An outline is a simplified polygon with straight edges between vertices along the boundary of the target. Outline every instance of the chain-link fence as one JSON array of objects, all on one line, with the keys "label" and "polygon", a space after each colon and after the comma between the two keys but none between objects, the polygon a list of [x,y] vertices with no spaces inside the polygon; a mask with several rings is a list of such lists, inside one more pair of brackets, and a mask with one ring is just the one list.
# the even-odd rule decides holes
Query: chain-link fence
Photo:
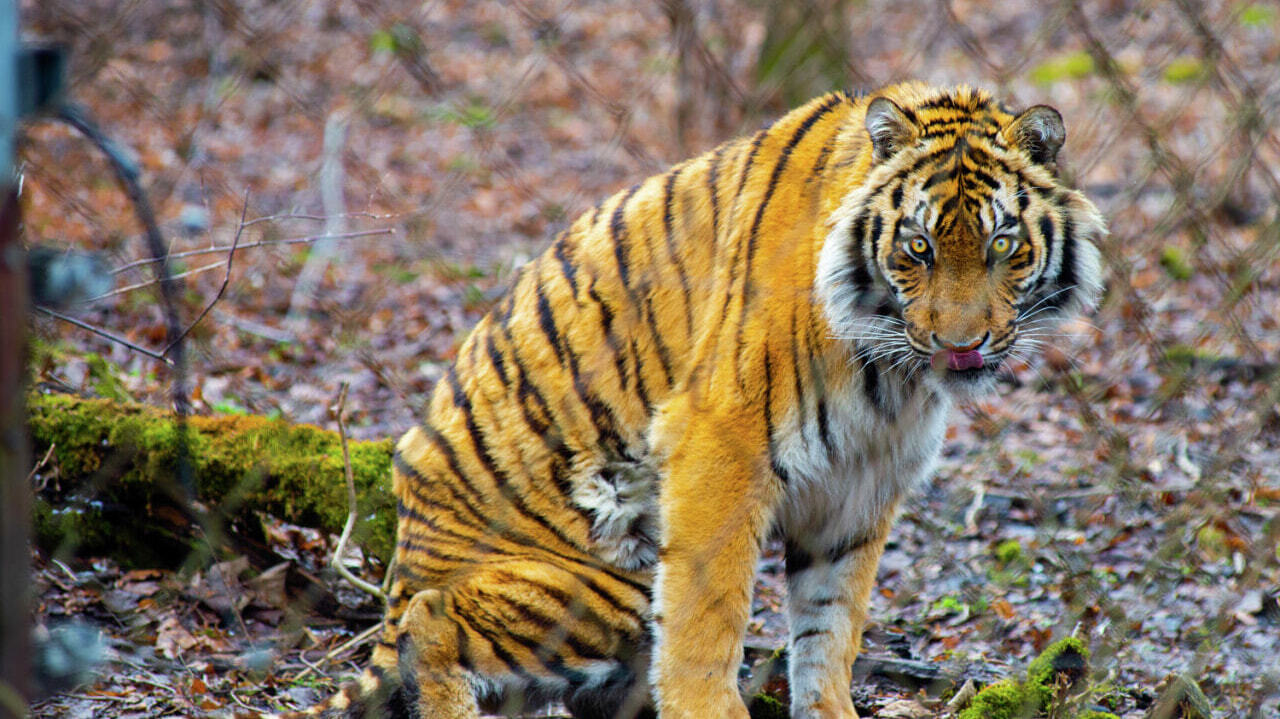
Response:
[{"label": "chain-link fence", "polygon": [[[831,88],[870,90],[903,79],[987,87],[1016,107],[1051,103],[1066,120],[1065,172],[1105,213],[1112,233],[1100,244],[1109,273],[1105,300],[1097,315],[1070,325],[1041,358],[1005,373],[999,394],[956,410],[938,476],[907,505],[882,563],[866,643],[867,655],[898,657],[952,670],[978,664],[1012,675],[1053,639],[1075,633],[1091,644],[1095,703],[1143,717],[1172,673],[1190,675],[1222,716],[1280,717],[1280,211],[1280,132],[1280,6],[1267,2],[1126,1],[1030,2],[800,0],[796,2],[350,2],[41,0],[24,4],[23,26],[72,46],[71,98],[90,109],[107,133],[131,149],[186,287],[187,377],[194,414],[253,414],[333,427],[328,408],[344,382],[353,438],[393,437],[412,424],[465,332],[497,299],[517,267],[596,200]],[[86,553],[64,544],[40,550],[41,623],[85,614],[108,623],[119,642],[179,641],[162,670],[114,645],[118,666],[181,678],[187,708],[234,706],[245,686],[342,673],[337,664],[307,666],[345,639],[354,622],[315,633],[281,606],[250,621],[200,605],[177,618],[111,607],[107,596],[134,588],[140,575],[73,565]],[[163,352],[169,332],[132,206],[92,147],[62,123],[30,125],[20,152],[27,242],[106,253],[116,289],[60,312],[142,348]],[[33,370],[40,387],[169,405],[173,374],[156,358],[53,317],[38,316]],[[766,550],[748,644],[762,650],[784,643],[778,549]],[[266,680],[242,659],[267,647],[281,653]],[[325,542],[273,524],[263,542],[289,534],[292,550]],[[862,712],[880,710],[894,693],[855,689]],[[124,712],[101,681],[77,694]],[[38,706],[44,716],[72,711],[65,695]],[[32,477],[46,489],[58,462],[48,458]],[[375,578],[383,568],[369,557],[362,570]]]}]

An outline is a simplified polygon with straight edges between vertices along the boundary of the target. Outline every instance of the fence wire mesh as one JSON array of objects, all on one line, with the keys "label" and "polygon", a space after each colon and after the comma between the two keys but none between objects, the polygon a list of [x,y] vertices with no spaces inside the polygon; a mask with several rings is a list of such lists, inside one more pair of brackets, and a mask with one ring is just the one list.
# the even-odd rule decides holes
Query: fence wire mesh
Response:
[{"label": "fence wire mesh", "polygon": [[[864,651],[954,667],[977,663],[1015,672],[1051,640],[1075,632],[1091,643],[1097,701],[1125,716],[1144,716],[1169,674],[1191,674],[1223,716],[1280,717],[1280,211],[1280,132],[1280,8],[1271,3],[1119,0],[991,3],[956,0],[798,0],[794,2],[337,1],[333,2],[44,0],[23,3],[23,26],[72,47],[72,96],[134,155],[186,288],[186,323],[210,308],[187,338],[189,386],[195,414],[259,414],[333,427],[328,407],[344,382],[353,438],[391,438],[412,424],[460,340],[503,291],[518,266],[599,199],[829,89],[871,90],[902,79],[983,86],[1017,106],[1051,103],[1067,120],[1066,173],[1107,215],[1107,295],[1097,315],[1069,325],[1040,358],[1009,370],[997,395],[958,409],[936,477],[906,505],[881,567]],[[36,705],[38,716],[72,715],[77,696],[136,712],[111,686],[181,676],[182,695],[143,698],[173,713],[234,707],[243,688],[263,680],[242,659],[271,646],[277,693],[356,626],[300,620],[282,606],[219,613],[216,602],[165,615],[137,587],[140,575],[91,563],[72,537],[40,549],[41,624],[76,615],[108,624],[112,662],[127,669]],[[67,127],[47,121],[28,126],[20,155],[27,241],[106,253],[117,289],[64,312],[146,348],[163,349],[167,328],[133,210],[104,160]],[[171,375],[153,358],[64,322],[36,318],[38,386],[168,405]],[[779,550],[770,546],[762,562],[748,644],[762,652],[785,642]],[[289,535],[295,563],[327,540],[272,524],[267,537]],[[854,688],[864,713],[883,708],[894,690]],[[41,490],[59,483],[56,458],[32,474]],[[125,646],[155,641],[162,661],[131,656]],[[366,555],[361,570],[375,579],[384,567]]]}]

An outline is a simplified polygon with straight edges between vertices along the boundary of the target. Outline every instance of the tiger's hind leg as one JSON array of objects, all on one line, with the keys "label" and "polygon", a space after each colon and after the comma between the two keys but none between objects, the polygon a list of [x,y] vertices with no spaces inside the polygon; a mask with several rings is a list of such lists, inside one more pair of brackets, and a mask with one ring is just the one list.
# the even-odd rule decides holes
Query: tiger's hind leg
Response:
[{"label": "tiger's hind leg", "polygon": [[[626,659],[635,655],[644,638],[647,596],[642,587],[590,566],[522,557],[486,562],[450,583],[448,587],[420,591],[413,597],[398,624],[399,667],[406,695],[422,719],[473,719],[479,715],[475,692],[506,689],[503,711],[519,711],[524,696],[562,696],[571,703],[578,701],[589,712],[594,699],[602,697],[638,718],[643,696],[631,699]],[[582,717],[613,716],[585,713]]]},{"label": "tiger's hind leg", "polygon": [[464,635],[444,611],[444,594],[435,588],[418,592],[412,599],[400,620],[397,642],[399,672],[406,701],[417,711],[409,715],[418,719],[477,719],[479,713],[470,675],[464,667],[466,649],[461,640]]}]

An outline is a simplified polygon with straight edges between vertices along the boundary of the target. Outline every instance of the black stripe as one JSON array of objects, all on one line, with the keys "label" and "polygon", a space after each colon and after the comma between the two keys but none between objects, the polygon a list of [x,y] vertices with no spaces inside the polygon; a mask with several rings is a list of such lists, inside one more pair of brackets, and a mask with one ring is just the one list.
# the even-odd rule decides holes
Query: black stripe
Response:
[{"label": "black stripe", "polygon": [[[427,556],[434,559],[458,565],[470,565],[476,562],[477,556],[475,552],[467,554],[453,554],[443,551],[437,543],[417,541],[415,539],[402,537],[397,542],[397,547],[406,551]],[[492,546],[482,542],[476,542],[472,548],[481,553]]]},{"label": "black stripe", "polygon": [[601,315],[601,329],[614,360],[615,369],[619,376],[619,382],[623,391],[628,391],[631,379],[631,375],[627,370],[626,362],[616,337],[613,332],[614,313],[612,309],[596,291],[594,281],[589,285],[587,295],[597,306]]},{"label": "black stripe", "polygon": [[998,190],[1001,186],[999,182],[991,175],[984,170],[977,168],[973,168],[968,171],[977,181],[985,185],[992,190]]},{"label": "black stripe", "polygon": [[719,190],[718,185],[720,164],[727,146],[723,144],[716,148],[709,163],[707,182],[707,191],[709,195],[711,209],[712,229],[712,238],[713,245],[718,241],[719,212]]},{"label": "black stripe", "polygon": [[625,226],[624,217],[625,209],[640,187],[640,183],[631,187],[620,199],[612,214],[610,224],[610,236],[612,240],[620,279],[623,285],[629,289],[630,285],[630,267],[627,249],[624,243]]},{"label": "black stripe", "polygon": [[[466,628],[486,641],[495,657],[504,663],[512,674],[527,680],[534,679],[517,659],[497,642],[489,633],[477,627],[473,622],[473,618],[466,613],[457,612],[450,617],[461,629],[464,624]],[[465,643],[469,644],[469,637]]]},{"label": "black stripe", "polygon": [[828,413],[827,407],[823,393],[819,390],[816,410],[820,440],[824,446],[828,457],[833,457],[835,453],[835,449],[831,438]]},{"label": "black stripe", "polygon": [[653,410],[653,403],[645,386],[644,377],[642,370],[639,366],[638,351],[636,340],[632,337],[630,345],[631,356],[635,365],[635,373],[636,377],[635,388],[638,395],[648,414],[652,414]]},{"label": "black stripe", "polygon": [[768,135],[769,126],[767,126],[756,133],[751,142],[751,147],[745,162],[734,197],[735,204],[743,192],[759,149],[764,140]]},{"label": "black stripe", "polygon": [[497,349],[494,343],[492,329],[485,335],[486,350],[492,365],[497,373],[502,384],[508,387],[510,386],[510,380],[505,365],[505,361],[501,354]]},{"label": "black stripe", "polygon": [[863,387],[864,393],[875,408],[882,413],[887,413],[887,403],[881,383],[880,371],[877,365],[869,356],[869,350],[859,352],[859,357],[862,367]]},{"label": "black stripe", "polygon": [[795,642],[815,636],[832,633],[828,628],[810,628],[794,636],[792,640]]},{"label": "black stripe", "polygon": [[[458,493],[451,482],[440,482],[436,484],[449,490],[455,501],[467,507],[476,518],[483,522],[477,527],[491,533],[494,537],[513,544],[547,554],[603,572],[612,578],[630,586],[642,593],[647,593],[648,587],[625,577],[616,575],[609,566],[588,554],[568,555],[548,546],[546,542],[531,537],[508,525],[497,525],[492,511],[478,509],[469,499]],[[445,455],[455,476],[461,480],[465,477],[457,463],[456,453],[445,437],[429,425],[422,425],[423,431],[437,448]],[[416,490],[423,480],[421,475],[403,459],[395,465],[409,478],[410,491]],[[448,509],[448,506],[433,502],[415,492],[414,498],[430,506]],[[482,543],[495,551],[499,551],[496,547],[477,538],[471,541]],[[625,605],[618,603],[619,609],[626,609]]]},{"label": "black stripe", "polygon": [[686,271],[675,245],[672,211],[674,185],[682,168],[678,167],[669,172],[664,187],[663,214],[662,220],[666,248],[672,264],[676,270],[684,298],[684,312],[687,334],[692,337],[693,329],[690,286]]},{"label": "black stripe", "polygon": [[1050,274],[1054,257],[1054,247],[1056,235],[1053,222],[1051,217],[1047,212],[1037,220],[1037,226],[1042,236],[1045,252],[1043,272],[1037,284],[1037,288],[1045,286],[1052,278]]},{"label": "black stripe", "polygon": [[578,292],[578,288],[576,276],[576,269],[567,240],[567,233],[562,233],[560,237],[553,243],[553,251],[560,264],[561,270],[565,278],[570,285],[573,294],[576,298]]},{"label": "black stripe", "polygon": [[644,304],[644,311],[646,322],[650,330],[653,342],[666,382],[667,387],[671,386],[673,381],[672,362],[672,354],[670,349],[662,339],[662,333],[657,324],[657,320],[650,295],[645,297]]},{"label": "black stripe", "polygon": [[543,331],[555,350],[562,363],[569,371],[575,391],[579,399],[588,410],[593,423],[603,442],[611,447],[615,452],[624,457],[631,458],[625,444],[617,432],[617,422],[611,409],[600,400],[592,395],[580,373],[577,355],[562,338],[556,326],[549,301],[539,284],[535,288],[537,309]]},{"label": "black stripe", "polygon": [[922,185],[921,189],[927,191],[937,184],[953,179],[957,168],[954,164],[948,162],[948,165],[930,174]]},{"label": "black stripe", "polygon": [[892,208],[896,210],[900,208],[903,199],[904,191],[904,183],[898,183],[895,187],[891,194],[891,200]]},{"label": "black stripe", "polygon": [[797,324],[797,309],[793,304],[791,316],[791,340],[790,347],[794,380],[795,400],[794,404],[797,408],[798,425],[801,433],[801,442],[805,441],[804,434],[808,424],[806,395],[800,368],[810,364],[807,360],[802,363],[800,355],[799,342],[800,333]]},{"label": "black stripe", "polygon": [[780,463],[777,456],[776,440],[774,435],[775,431],[772,409],[772,393],[773,385],[772,368],[767,347],[764,354],[764,416],[766,424],[768,453],[770,458],[770,465],[773,472],[784,484],[789,482],[788,472]]},{"label": "black stripe", "polygon": [[[539,438],[550,451],[567,463],[571,464],[577,453],[568,445],[548,403],[540,390],[529,379],[528,373],[510,334],[509,324],[501,327],[503,338],[510,347],[510,360],[515,372],[517,398],[523,417],[535,436]],[[531,400],[543,417],[535,416],[529,405]],[[563,478],[555,477],[556,484],[563,485]]]},{"label": "black stripe", "polygon": [[[397,449],[393,456],[393,466],[406,477],[407,483],[415,499],[426,505],[450,509],[431,500],[421,491],[427,483],[426,479]],[[437,430],[429,424],[422,424],[421,430],[444,457],[452,473],[457,479],[465,484],[467,480],[458,461],[457,454],[450,442]],[[466,507],[478,522],[471,525],[482,531],[489,529],[489,519],[484,511],[471,502],[471,498],[458,492],[456,487],[451,481],[433,482],[433,486],[446,488],[451,494],[454,501]]]},{"label": "black stripe", "polygon": [[840,561],[849,554],[865,547],[875,538],[871,533],[862,534],[849,535],[836,544],[829,548],[824,552],[824,556],[828,563],[834,564]]},{"label": "black stripe", "polygon": [[460,622],[453,622],[455,629],[455,638],[458,648],[459,666],[465,670],[469,671],[473,669],[473,663],[470,656],[470,640],[463,627]]},{"label": "black stripe", "polygon": [[798,545],[790,541],[784,541],[784,565],[786,577],[791,578],[807,570],[813,565],[814,559],[813,555]]},{"label": "black stripe", "polygon": [[[781,151],[775,164],[763,196],[759,204],[748,239],[746,263],[746,275],[750,274],[760,225],[792,152],[821,118],[829,113],[842,99],[838,96],[833,96],[807,116],[793,133]],[[746,307],[745,302],[742,309],[745,316]]]},{"label": "black stripe", "polygon": [[[1056,285],[1059,290],[1077,285],[1078,280],[1075,262],[1075,247],[1074,226],[1069,218],[1064,218],[1063,223],[1062,257],[1060,271],[1058,275]],[[1046,304],[1060,309],[1066,304],[1077,294],[1075,290],[1063,291],[1047,300]]]},{"label": "black stripe", "polygon": [[487,438],[477,423],[471,401],[461,386],[455,373],[452,368],[446,373],[446,378],[452,391],[454,404],[463,414],[468,434],[473,450],[485,469],[492,477],[501,494],[517,511],[533,520],[566,545],[572,548],[585,551],[547,517],[536,511],[526,502],[520,489],[512,485],[510,476],[498,463],[489,447]]},{"label": "black stripe", "polygon": [[871,258],[873,262],[880,256],[881,242],[881,237],[883,229],[883,217],[878,213],[873,216],[871,225],[869,238],[871,245]]}]

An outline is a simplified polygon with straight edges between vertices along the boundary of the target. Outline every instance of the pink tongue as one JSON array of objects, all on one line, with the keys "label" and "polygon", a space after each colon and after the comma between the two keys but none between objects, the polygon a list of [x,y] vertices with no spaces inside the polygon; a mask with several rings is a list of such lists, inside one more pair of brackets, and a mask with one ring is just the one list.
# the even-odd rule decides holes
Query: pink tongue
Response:
[{"label": "pink tongue", "polygon": [[944,350],[934,354],[931,363],[935,369],[941,369],[944,364],[947,369],[954,370],[963,370],[980,368],[984,366],[984,360],[981,352],[974,350],[959,352],[948,350]]}]

